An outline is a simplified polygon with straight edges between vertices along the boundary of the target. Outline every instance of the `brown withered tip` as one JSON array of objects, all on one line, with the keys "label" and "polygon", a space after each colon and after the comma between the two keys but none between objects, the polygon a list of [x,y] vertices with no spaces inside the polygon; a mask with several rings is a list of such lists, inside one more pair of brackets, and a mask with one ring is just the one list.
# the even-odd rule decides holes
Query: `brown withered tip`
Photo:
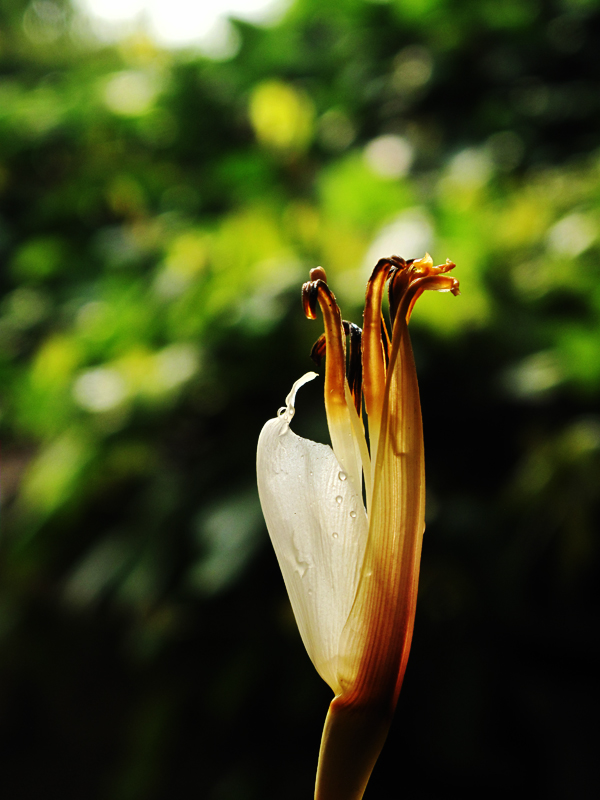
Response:
[{"label": "brown withered tip", "polygon": [[[316,319],[317,309],[320,297],[331,307],[335,307],[339,315],[339,309],[336,301],[335,296],[325,281],[321,277],[303,284],[302,289],[302,299],[304,312],[307,318],[312,320]],[[311,275],[315,273],[319,274],[319,269],[322,274],[325,274],[321,267],[311,271]]]},{"label": "brown withered tip", "polygon": [[327,278],[325,270],[320,266],[317,267],[310,270],[310,280],[313,281],[321,280],[327,283]]},{"label": "brown withered tip", "polygon": [[305,315],[308,319],[315,320],[316,318],[316,308],[318,300],[318,283],[315,281],[311,281],[303,284],[302,289],[302,298],[303,308]]}]

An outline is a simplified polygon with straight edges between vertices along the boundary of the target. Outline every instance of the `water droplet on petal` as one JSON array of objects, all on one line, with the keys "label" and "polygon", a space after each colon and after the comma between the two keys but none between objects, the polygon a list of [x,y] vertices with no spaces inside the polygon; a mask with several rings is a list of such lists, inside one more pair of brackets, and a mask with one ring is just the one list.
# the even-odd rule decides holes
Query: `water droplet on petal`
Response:
[{"label": "water droplet on petal", "polygon": [[343,497],[338,495],[335,499],[337,504],[341,504],[343,501]]},{"label": "water droplet on petal", "polygon": [[356,510],[355,512],[354,510],[350,512],[350,517],[353,519],[355,519],[357,516]]},{"label": "water droplet on petal", "polygon": [[347,475],[343,472],[339,472],[339,476],[338,474],[339,480],[344,481],[347,479]]},{"label": "water droplet on petal", "polygon": [[338,533],[336,532],[335,531],[332,535],[333,538],[336,539],[338,538]]},{"label": "water droplet on petal", "polygon": [[304,578],[305,575],[310,566],[307,561],[303,560],[301,557],[297,557],[296,561],[295,572],[301,577],[299,578]]}]

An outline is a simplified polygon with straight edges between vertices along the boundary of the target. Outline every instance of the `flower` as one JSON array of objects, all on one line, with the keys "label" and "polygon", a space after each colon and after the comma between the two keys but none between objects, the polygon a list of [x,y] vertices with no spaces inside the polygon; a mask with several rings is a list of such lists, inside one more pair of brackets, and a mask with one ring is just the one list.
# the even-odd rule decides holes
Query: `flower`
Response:
[{"label": "flower", "polygon": [[[410,649],[415,612],[425,506],[423,437],[418,385],[407,325],[415,303],[425,289],[458,293],[458,281],[446,274],[455,266],[451,261],[437,267],[427,253],[422,259],[408,261],[396,256],[379,260],[367,285],[363,330],[343,320],[322,268],[311,269],[311,280],[302,287],[305,315],[314,320],[318,304],[323,314],[325,331],[312,350],[316,361],[325,356],[325,405],[332,448],[301,438],[290,429],[298,389],[317,375],[312,371],[296,381],[277,417],[267,422],[259,438],[257,458],[258,487],[262,508],[303,642],[316,669],[334,692],[322,736],[315,800],[360,800],[385,739],[396,705]],[[389,338],[381,309],[387,280],[392,331]],[[362,418],[363,394],[368,424],[368,445]]]}]

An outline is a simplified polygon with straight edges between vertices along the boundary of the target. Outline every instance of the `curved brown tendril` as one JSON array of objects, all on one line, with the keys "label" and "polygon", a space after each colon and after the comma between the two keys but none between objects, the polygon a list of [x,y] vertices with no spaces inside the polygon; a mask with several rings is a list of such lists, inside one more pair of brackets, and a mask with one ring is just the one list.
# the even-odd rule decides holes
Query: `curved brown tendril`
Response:
[{"label": "curved brown tendril", "polygon": [[399,298],[401,298],[408,287],[410,279],[410,267],[414,260],[410,260],[401,269],[395,269],[390,273],[388,287],[388,294],[390,321],[393,329],[399,302]]},{"label": "curved brown tendril", "polygon": [[[361,443],[364,433],[358,432],[355,410],[359,420],[362,416],[362,397],[364,393],[366,410],[369,418],[369,433],[372,461],[376,459],[390,366],[395,359],[398,348],[395,323],[400,320],[407,324],[418,296],[428,288],[459,294],[458,281],[446,275],[455,265],[448,259],[444,265],[434,266],[431,258],[427,253],[423,258],[406,260],[398,256],[380,259],[375,267],[367,285],[364,319],[364,330],[342,320],[335,296],[326,283],[326,273],[320,266],[310,271],[310,280],[302,286],[302,298],[305,314],[310,319],[316,319],[318,306],[323,314],[325,331],[312,348],[311,356],[318,365],[326,355],[325,376],[325,404],[334,453],[355,477],[356,484],[361,483],[355,435],[359,437],[358,448],[362,447]],[[392,328],[389,336],[382,314],[382,302],[385,285],[388,281]],[[365,471],[365,478],[372,491],[372,484]],[[349,403],[348,388],[352,398],[353,410]],[[364,464],[369,461],[368,452],[362,460]],[[348,365],[346,355],[348,349]]]},{"label": "curved brown tendril", "polygon": [[325,346],[327,354],[327,361],[325,373],[325,387],[326,407],[329,413],[335,413],[334,408],[345,408],[345,393],[344,389],[346,373],[345,340],[340,311],[335,296],[323,278],[325,271],[321,268],[316,268],[310,272],[316,279],[305,283],[302,288],[303,305],[306,316],[310,319],[316,319],[317,303],[320,307],[323,315],[325,330]]},{"label": "curved brown tendril", "polygon": [[305,316],[309,319],[314,320],[317,316],[316,310],[318,302],[318,288],[319,281],[311,281],[303,284],[302,289],[302,299]]},{"label": "curved brown tendril", "polygon": [[306,317],[310,319],[316,319],[316,309],[318,301],[319,284],[323,285],[326,291],[330,293],[335,303],[335,298],[327,286],[327,279],[325,270],[320,266],[310,270],[310,280],[302,285],[302,295],[303,307]]},{"label": "curved brown tendril", "polygon": [[433,275],[429,276],[425,276],[413,282],[410,287],[403,300],[402,305],[403,312],[407,322],[409,321],[415,304],[417,300],[425,290],[444,291],[448,291],[456,296],[460,294],[459,285],[459,281],[454,278],[441,275]]},{"label": "curved brown tendril", "polygon": [[381,309],[385,284],[390,274],[405,268],[405,260],[397,256],[378,260],[367,284],[365,301],[363,343],[363,386],[366,408],[369,419],[369,429],[371,440],[371,453],[372,457],[376,449],[380,424],[387,365],[389,361],[389,340]]},{"label": "curved brown tendril", "polygon": [[[317,302],[321,310],[324,322],[326,359],[324,387],[325,407],[333,452],[359,493],[361,489],[363,468],[365,472],[365,482],[371,483],[370,462],[362,428],[354,404],[360,408],[361,400],[359,395],[355,395],[354,403],[350,404],[350,398],[346,376],[346,338],[340,312],[335,297],[321,276],[325,273],[321,269],[316,273],[317,279],[304,284],[302,293],[305,312],[309,318],[315,318]],[[351,350],[356,353],[358,328],[354,331],[348,326]],[[361,378],[359,374],[355,380],[360,388]],[[322,350],[322,345],[317,345],[317,351]],[[355,354],[353,361],[360,361]]]},{"label": "curved brown tendril", "polygon": [[449,291],[456,295],[460,293],[458,280],[444,275],[454,268],[456,264],[448,259],[445,264],[434,266],[431,257],[427,254],[421,259],[406,262],[406,267],[394,271],[390,278],[389,286],[390,310],[393,326],[398,312],[408,322],[417,299],[427,289],[442,291]]}]

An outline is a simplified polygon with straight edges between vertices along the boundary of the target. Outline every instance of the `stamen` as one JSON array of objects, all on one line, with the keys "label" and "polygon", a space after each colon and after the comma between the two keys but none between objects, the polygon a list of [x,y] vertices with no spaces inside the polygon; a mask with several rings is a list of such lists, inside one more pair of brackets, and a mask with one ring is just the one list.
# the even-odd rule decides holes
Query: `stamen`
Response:
[{"label": "stamen", "polygon": [[[326,391],[326,404],[328,398],[334,405],[345,406],[344,389],[344,381],[346,373],[345,364],[345,350],[341,314],[334,295],[321,277],[316,280],[305,283],[302,288],[303,303],[306,316],[310,319],[316,319],[316,305],[319,304],[324,318],[327,361],[325,377]],[[318,272],[318,268],[310,273]]]},{"label": "stamen", "polygon": [[353,323],[348,323],[344,321],[344,328],[349,337],[348,381],[350,391],[359,419],[362,415],[362,372],[361,349],[362,329]]},{"label": "stamen", "polygon": [[398,307],[400,300],[408,288],[410,280],[410,272],[413,261],[411,260],[409,264],[405,264],[398,269],[393,270],[390,276],[388,287],[389,310],[392,329],[395,321]]},{"label": "stamen", "polygon": [[362,342],[363,388],[368,419],[371,448],[371,458],[375,459],[380,426],[386,375],[386,368],[388,360],[386,350],[387,331],[384,337],[382,329],[382,313],[381,308],[385,283],[391,270],[396,269],[396,264],[404,261],[393,257],[389,259],[381,259],[375,267],[367,285],[364,316],[364,326]]},{"label": "stamen", "polygon": [[[320,306],[324,318],[326,359],[325,374],[325,404],[328,424],[333,450],[343,468],[352,478],[357,492],[360,492],[362,483],[360,449],[351,423],[350,410],[346,398],[346,360],[344,331],[339,308],[334,295],[322,278],[318,276],[317,280],[305,283],[302,290],[303,302],[306,316],[312,319],[316,318],[316,303]],[[317,344],[317,355],[323,346]],[[321,270],[317,275],[325,274]]]},{"label": "stamen", "polygon": [[434,266],[430,255],[426,254],[423,258],[406,262],[406,267],[395,270],[390,279],[388,291],[389,292],[390,312],[393,327],[397,314],[402,313],[408,323],[415,303],[424,290],[451,291],[454,295],[459,293],[457,280],[449,277],[445,277],[445,274],[454,268],[456,264],[448,259],[445,264]]},{"label": "stamen", "polygon": [[313,361],[320,367],[322,360],[326,353],[326,337],[324,333],[319,336],[319,337],[314,344],[311,351],[310,356]]},{"label": "stamen", "polygon": [[402,301],[401,306],[407,322],[409,321],[415,304],[418,299],[425,290],[431,290],[443,292],[450,292],[455,296],[460,295],[459,282],[457,279],[439,274],[435,275],[425,276],[412,282]]},{"label": "stamen", "polygon": [[[349,387],[354,405],[359,416],[361,416],[362,408],[362,373],[361,350],[362,329],[353,323],[343,320],[342,323],[345,335],[349,337],[349,350],[347,370]],[[311,358],[319,367],[326,354],[326,334],[321,334],[314,344],[310,354]]]},{"label": "stamen", "polygon": [[313,281],[321,280],[327,284],[327,278],[326,273],[323,267],[319,266],[310,270],[310,280]]},{"label": "stamen", "polygon": [[381,331],[383,350],[385,359],[385,363],[386,371],[389,364],[389,358],[390,348],[391,344],[387,326],[382,311],[381,316]]}]

